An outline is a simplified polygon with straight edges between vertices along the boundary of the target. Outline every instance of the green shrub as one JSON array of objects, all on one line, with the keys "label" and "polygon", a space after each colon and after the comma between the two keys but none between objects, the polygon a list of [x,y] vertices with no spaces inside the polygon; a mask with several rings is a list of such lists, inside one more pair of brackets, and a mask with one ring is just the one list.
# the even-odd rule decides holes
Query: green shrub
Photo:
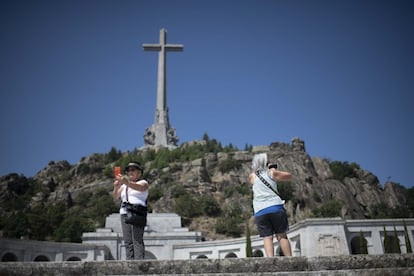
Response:
[{"label": "green shrub", "polygon": [[230,156],[229,158],[220,162],[219,161],[218,168],[221,173],[226,173],[232,170],[236,170],[240,169],[242,165],[240,161],[232,159]]},{"label": "green shrub", "polygon": [[88,206],[89,201],[92,196],[92,192],[86,191],[81,191],[78,195],[76,199],[75,203],[84,208]]},{"label": "green shrub", "polygon": [[227,198],[232,197],[234,193],[238,193],[242,195],[247,195],[251,194],[252,190],[251,189],[251,185],[246,183],[239,186],[240,185],[229,185],[224,188],[224,197]]},{"label": "green shrub", "polygon": [[342,204],[338,201],[334,199],[327,202],[320,207],[318,208],[316,208],[312,211],[315,217],[337,217],[341,215],[341,212]]},{"label": "green shrub", "polygon": [[410,213],[409,217],[413,217],[414,215],[414,184],[413,187],[408,188],[405,193],[406,197],[406,201],[407,209],[408,209]]},{"label": "green shrub", "polygon": [[323,201],[322,200],[319,193],[316,191],[314,191],[313,194],[313,199],[314,201],[319,203]]},{"label": "green shrub", "polygon": [[395,218],[402,218],[411,217],[411,212],[406,205],[402,206],[389,207],[384,203],[380,203],[378,204],[374,204],[369,206],[370,216],[373,219]]},{"label": "green shrub", "polygon": [[360,166],[354,162],[350,164],[346,161],[345,162],[337,161],[333,161],[329,163],[330,168],[333,174],[333,178],[339,180],[339,181],[343,181],[345,177],[350,177],[348,178],[357,177],[356,170],[360,170]]},{"label": "green shrub", "polygon": [[188,193],[185,188],[181,185],[174,185],[171,189],[171,195],[173,198],[177,198],[183,195]]},{"label": "green shrub", "polygon": [[376,219],[387,218],[388,216],[388,208],[384,203],[381,203],[377,204],[373,204],[369,206],[370,216],[372,219]]},{"label": "green shrub", "polygon": [[191,195],[187,193],[180,196],[175,199],[175,212],[181,216],[187,218],[193,218],[201,215],[202,214],[202,210],[200,204],[198,204],[197,200]]},{"label": "green shrub", "polygon": [[112,178],[114,178],[114,174],[113,167],[111,166],[106,166],[103,171],[103,174],[108,178],[114,179]]},{"label": "green shrub", "polygon": [[159,199],[164,195],[163,189],[162,188],[157,186],[158,187],[150,187],[148,194],[148,201],[151,202],[155,202]]},{"label": "green shrub", "polygon": [[90,173],[90,169],[91,170],[89,165],[85,163],[81,163],[78,168],[78,170],[77,170],[79,175],[86,175]]},{"label": "green shrub", "polygon": [[277,189],[282,199],[287,200],[285,201],[291,200],[293,199],[295,190],[295,187],[292,182],[286,181],[281,181],[277,183]]},{"label": "green shrub", "polygon": [[219,205],[213,196],[209,195],[192,195],[185,191],[180,193],[181,194],[175,196],[175,210],[178,214],[188,218],[192,218],[203,215],[210,216],[217,216],[222,212]]},{"label": "green shrub", "polygon": [[[3,218],[2,216],[1,221],[1,228],[3,232],[4,237],[19,239],[23,236],[27,236],[30,232],[30,227],[29,222],[27,218],[27,213],[22,211],[16,211],[8,216],[8,217]],[[32,236],[29,237],[32,238]]]},{"label": "green shrub", "polygon": [[202,214],[208,216],[216,216],[220,215],[221,211],[220,206],[212,195],[206,195],[202,195],[201,196],[197,198],[198,204],[201,206]]},{"label": "green shrub", "polygon": [[225,209],[224,215],[220,218],[218,220],[215,226],[216,233],[228,235],[235,238],[240,237],[242,233],[242,229],[241,225],[243,224],[244,220],[248,218],[248,215],[244,214],[240,205],[237,204],[231,207],[229,207],[226,211]]},{"label": "green shrub", "polygon": [[82,232],[91,232],[95,230],[95,226],[89,222],[86,218],[80,217],[72,216],[65,219],[56,230],[54,234],[54,240],[58,242],[71,242],[80,243],[82,240]]},{"label": "green shrub", "polygon": [[119,206],[113,199],[111,195],[104,189],[100,189],[95,192],[89,200],[87,209],[85,211],[85,216],[95,222],[98,227],[104,226],[106,215],[113,213],[118,212]]},{"label": "green shrub", "polygon": [[242,230],[240,226],[240,221],[241,220],[236,217],[226,217],[224,218],[220,218],[217,222],[215,226],[216,233],[228,235],[234,238],[240,237],[242,233]]}]

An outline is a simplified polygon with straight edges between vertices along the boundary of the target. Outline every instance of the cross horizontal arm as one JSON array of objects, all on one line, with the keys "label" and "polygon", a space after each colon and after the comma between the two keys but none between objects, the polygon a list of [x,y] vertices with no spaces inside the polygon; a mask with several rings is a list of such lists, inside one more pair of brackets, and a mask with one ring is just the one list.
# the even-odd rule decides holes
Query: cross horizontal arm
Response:
[{"label": "cross horizontal arm", "polygon": [[[167,51],[183,51],[184,46],[180,44],[166,44],[165,46],[164,44],[164,49]],[[145,51],[160,51],[161,49],[161,44],[144,44],[142,45]]]},{"label": "cross horizontal arm", "polygon": [[165,49],[168,51],[183,51],[184,46],[180,44],[167,44],[166,46],[165,44]]},{"label": "cross horizontal arm", "polygon": [[161,49],[161,45],[159,44],[144,44],[142,45],[144,49],[144,50],[151,51],[160,51]]}]

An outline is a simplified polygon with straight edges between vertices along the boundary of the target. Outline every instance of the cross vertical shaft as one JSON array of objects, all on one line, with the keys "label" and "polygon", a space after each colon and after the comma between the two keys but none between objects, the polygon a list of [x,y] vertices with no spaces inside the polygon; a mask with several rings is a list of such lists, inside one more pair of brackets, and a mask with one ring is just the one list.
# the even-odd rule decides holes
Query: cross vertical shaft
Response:
[{"label": "cross vertical shaft", "polygon": [[157,91],[156,111],[154,123],[151,128],[147,128],[144,137],[145,145],[166,146],[176,146],[178,139],[175,133],[175,129],[170,128],[169,122],[167,102],[166,81],[166,53],[170,51],[183,51],[183,45],[177,44],[167,44],[166,33],[166,29],[160,29],[160,42],[157,44],[142,44],[145,51],[159,51],[158,62]]}]

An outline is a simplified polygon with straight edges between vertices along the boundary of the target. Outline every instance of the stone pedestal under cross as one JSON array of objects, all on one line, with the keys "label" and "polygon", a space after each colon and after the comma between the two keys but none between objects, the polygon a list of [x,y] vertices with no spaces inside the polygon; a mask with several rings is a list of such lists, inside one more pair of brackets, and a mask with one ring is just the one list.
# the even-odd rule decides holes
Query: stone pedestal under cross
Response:
[{"label": "stone pedestal under cross", "polygon": [[157,95],[157,99],[155,117],[154,123],[151,127],[146,129],[144,137],[145,146],[158,146],[173,147],[177,146],[178,138],[175,133],[175,129],[170,127],[169,120],[167,103],[166,82],[166,53],[169,51],[183,51],[183,45],[177,44],[167,44],[166,33],[166,29],[160,29],[160,40],[159,44],[142,44],[145,51],[159,51],[158,66]]}]

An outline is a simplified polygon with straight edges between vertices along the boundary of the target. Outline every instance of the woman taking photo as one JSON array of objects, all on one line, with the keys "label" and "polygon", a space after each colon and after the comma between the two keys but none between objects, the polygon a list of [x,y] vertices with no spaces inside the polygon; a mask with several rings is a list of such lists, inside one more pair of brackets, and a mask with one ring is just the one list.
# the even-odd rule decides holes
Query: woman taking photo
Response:
[{"label": "woman taking photo", "polygon": [[257,154],[253,157],[252,166],[253,171],[249,176],[249,181],[253,186],[253,205],[255,221],[258,229],[259,236],[263,238],[265,253],[267,257],[274,257],[274,249],[273,238],[276,237],[284,256],[291,256],[291,246],[286,234],[288,227],[288,220],[284,205],[284,201],[280,196],[277,190],[277,181],[287,181],[291,179],[291,175],[289,172],[279,171],[276,164],[268,164],[267,154],[262,152],[261,154]]},{"label": "woman taking photo", "polygon": [[[127,260],[131,260],[144,259],[145,249],[143,238],[146,221],[146,212],[148,192],[149,185],[146,180],[142,179],[143,173],[143,169],[140,163],[134,161],[129,163],[126,167],[126,176],[119,174],[115,176],[113,195],[114,199],[121,199],[122,203],[120,209],[121,223],[126,250],[126,256]],[[128,221],[127,202],[135,206],[140,207],[145,210],[145,217],[143,217],[143,222],[131,224]]]}]

